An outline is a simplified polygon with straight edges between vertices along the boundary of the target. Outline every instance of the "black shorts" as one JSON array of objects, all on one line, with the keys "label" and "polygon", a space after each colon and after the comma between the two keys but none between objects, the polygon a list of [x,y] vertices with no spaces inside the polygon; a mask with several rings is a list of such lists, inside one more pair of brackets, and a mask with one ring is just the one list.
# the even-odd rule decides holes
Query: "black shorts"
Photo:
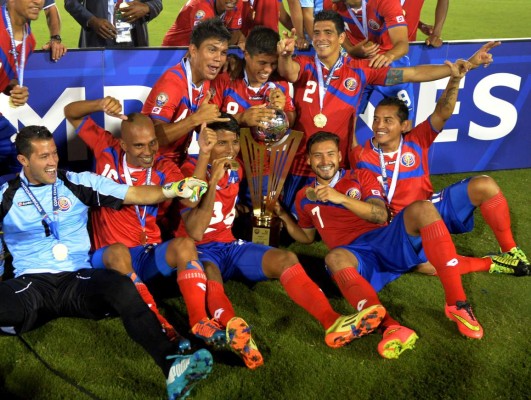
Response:
[{"label": "black shorts", "polygon": [[111,270],[87,269],[83,269],[73,272],[27,274],[4,282],[0,284],[8,286],[13,290],[15,296],[10,299],[19,303],[16,307],[10,307],[9,300],[0,298],[0,313],[9,313],[9,310],[23,310],[22,316],[14,316],[19,323],[14,327],[17,333],[22,333],[36,328],[53,319],[60,317],[77,317],[93,319],[100,319],[104,317],[118,314],[116,310],[116,302],[125,302],[132,297],[137,296],[136,289],[129,278]]}]

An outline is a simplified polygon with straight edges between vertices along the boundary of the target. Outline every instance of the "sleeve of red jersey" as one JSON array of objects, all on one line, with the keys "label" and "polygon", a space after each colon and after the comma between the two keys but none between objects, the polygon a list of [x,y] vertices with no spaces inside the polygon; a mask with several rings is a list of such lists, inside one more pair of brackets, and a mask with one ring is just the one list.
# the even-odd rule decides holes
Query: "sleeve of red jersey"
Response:
[{"label": "sleeve of red jersey", "polygon": [[419,144],[423,148],[428,150],[440,132],[435,131],[432,126],[429,119],[416,126],[403,138],[407,141],[414,141]]},{"label": "sleeve of red jersey", "polygon": [[378,4],[377,9],[379,14],[384,17],[385,23],[388,29],[398,26],[407,26],[402,7],[398,0],[393,1],[385,0],[380,0]]},{"label": "sleeve of red jersey", "polygon": [[174,119],[174,115],[183,97],[187,95],[187,88],[183,88],[182,82],[185,77],[179,77],[177,73],[172,70],[167,70],[155,84],[147,98],[142,110],[142,113],[147,115],[151,118],[160,120],[169,123]]},{"label": "sleeve of red jersey", "polygon": [[298,225],[303,229],[309,229],[314,228],[313,222],[310,216],[303,210],[302,203],[306,196],[305,192],[307,187],[305,187],[297,192],[295,200],[295,208],[298,219]]},{"label": "sleeve of red jersey", "polygon": [[78,135],[91,150],[96,158],[97,158],[101,155],[103,151],[109,147],[113,147],[120,141],[111,134],[111,133],[98,126],[91,117],[86,117],[76,131]]},{"label": "sleeve of red jersey", "polygon": [[241,29],[242,25],[242,14],[243,2],[242,0],[238,0],[235,9],[226,13],[225,20],[230,20],[230,21],[226,27],[230,30],[237,30]]},{"label": "sleeve of red jersey", "polygon": [[376,198],[381,200],[385,202],[380,185],[376,178],[371,172],[364,169],[360,169],[356,171],[358,179],[362,189],[362,199],[366,200],[370,198]]}]

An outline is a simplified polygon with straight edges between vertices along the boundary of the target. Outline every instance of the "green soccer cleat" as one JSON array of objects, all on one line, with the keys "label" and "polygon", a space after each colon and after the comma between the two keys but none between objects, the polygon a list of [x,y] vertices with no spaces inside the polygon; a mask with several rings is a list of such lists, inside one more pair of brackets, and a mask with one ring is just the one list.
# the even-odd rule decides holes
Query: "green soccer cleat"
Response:
[{"label": "green soccer cleat", "polygon": [[445,313],[448,318],[456,323],[460,333],[465,336],[472,339],[481,339],[483,336],[483,329],[475,317],[469,303],[461,301],[457,301],[455,306],[451,306],[445,305]]},{"label": "green soccer cleat", "polygon": [[168,374],[167,383],[167,392],[169,400],[184,399],[188,396],[195,385],[201,380],[206,378],[212,369],[213,362],[212,355],[206,349],[200,349],[191,355],[183,356],[181,355],[169,356],[168,359],[175,359]]},{"label": "green soccer cleat", "polygon": [[383,332],[383,338],[378,345],[378,352],[383,358],[392,359],[398,358],[402,352],[409,349],[413,349],[416,341],[418,338],[416,332],[406,327],[398,325],[391,325]]},{"label": "green soccer cleat", "polygon": [[227,323],[226,334],[229,345],[232,351],[239,355],[243,360],[248,369],[254,370],[263,364],[263,358],[254,341],[251,336],[251,329],[243,319],[238,317],[234,317]]},{"label": "green soccer cleat", "polygon": [[524,253],[519,248],[513,248],[508,252],[497,255],[492,255],[488,257],[492,259],[492,264],[489,270],[489,273],[496,273],[509,274],[517,276],[527,276],[531,274],[531,266],[522,261],[527,259]]},{"label": "green soccer cleat", "polygon": [[385,308],[381,305],[374,305],[362,310],[359,313],[346,316],[341,316],[326,330],[325,341],[328,346],[334,348],[339,348],[349,343],[353,340],[368,334],[375,330],[378,327],[386,313]]}]

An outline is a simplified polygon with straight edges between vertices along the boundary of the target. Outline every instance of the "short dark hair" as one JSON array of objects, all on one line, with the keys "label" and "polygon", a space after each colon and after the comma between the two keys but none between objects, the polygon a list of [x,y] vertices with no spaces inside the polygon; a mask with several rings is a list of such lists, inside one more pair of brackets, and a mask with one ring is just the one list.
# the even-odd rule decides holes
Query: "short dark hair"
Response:
[{"label": "short dark hair", "polygon": [[311,135],[306,144],[306,150],[307,154],[310,154],[311,148],[314,144],[323,142],[328,141],[333,141],[337,146],[339,149],[339,145],[340,141],[339,136],[333,133],[328,132],[324,131],[319,131]]},{"label": "short dark hair", "polygon": [[270,54],[277,55],[277,45],[280,39],[279,34],[275,31],[273,29],[262,26],[255,26],[251,31],[247,37],[245,44],[245,50],[252,56],[260,54]]},{"label": "short dark hair", "polygon": [[222,21],[218,16],[214,18],[206,19],[198,24],[193,28],[190,43],[194,45],[198,48],[204,41],[208,39],[213,38],[228,42],[231,38],[231,34],[225,26]]},{"label": "short dark hair", "polygon": [[329,21],[333,22],[336,28],[338,35],[345,32],[344,22],[341,16],[336,11],[330,10],[322,10],[315,15],[314,20],[314,24],[321,21]]},{"label": "short dark hair", "polygon": [[221,112],[220,118],[229,118],[229,121],[221,122],[214,122],[207,125],[207,127],[215,131],[221,130],[225,130],[236,133],[238,137],[240,134],[240,127],[237,121],[233,115],[223,112]]},{"label": "short dark hair", "polygon": [[385,97],[378,103],[377,107],[382,106],[396,106],[398,110],[397,111],[397,115],[402,123],[403,122],[409,119],[409,109],[404,101],[396,97]]},{"label": "short dark hair", "polygon": [[15,143],[17,154],[21,154],[29,159],[33,151],[32,142],[39,140],[53,140],[53,134],[44,126],[40,126],[30,125],[20,130],[16,136]]}]

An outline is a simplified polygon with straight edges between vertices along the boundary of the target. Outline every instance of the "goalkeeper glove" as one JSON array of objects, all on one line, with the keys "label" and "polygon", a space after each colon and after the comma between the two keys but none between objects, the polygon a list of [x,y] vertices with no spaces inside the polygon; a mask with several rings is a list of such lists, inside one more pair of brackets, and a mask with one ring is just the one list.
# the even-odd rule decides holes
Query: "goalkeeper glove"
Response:
[{"label": "goalkeeper glove", "polygon": [[179,197],[183,199],[187,199],[193,202],[197,202],[201,197],[208,189],[208,184],[200,179],[189,177],[177,182],[169,183],[163,186],[162,189],[163,193],[166,198],[172,198]]}]

